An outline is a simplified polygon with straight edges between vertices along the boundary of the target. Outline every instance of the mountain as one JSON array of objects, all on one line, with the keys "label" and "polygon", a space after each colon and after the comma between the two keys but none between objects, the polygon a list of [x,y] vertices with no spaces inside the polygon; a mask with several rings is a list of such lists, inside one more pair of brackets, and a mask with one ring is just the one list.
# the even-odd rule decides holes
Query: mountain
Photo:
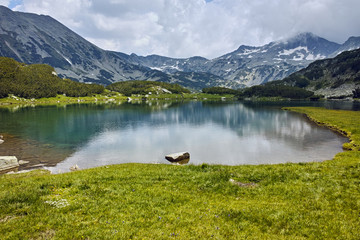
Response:
[{"label": "mountain", "polygon": [[334,43],[310,33],[302,33],[287,40],[272,42],[263,46],[257,47],[241,45],[237,50],[232,52],[211,60],[199,57],[195,57],[183,59],[170,58],[153,55],[144,57],[133,54],[129,56],[128,61],[135,63],[168,73],[174,73],[179,71],[186,72],[194,72],[209,73],[223,80],[216,81],[217,85],[235,88],[246,86],[251,86],[260,84],[275,80],[282,79],[299,70],[307,66],[315,60],[324,59],[340,53],[344,51],[360,47],[360,37],[352,37],[343,44]]},{"label": "mountain", "polygon": [[356,89],[360,89],[360,48],[358,49],[344,52],[333,58],[315,61],[305,68],[292,74],[288,77],[280,81],[273,82],[270,84],[289,85],[304,88],[308,90],[313,91],[318,95],[323,95],[329,98],[341,98],[353,96],[353,91]]},{"label": "mountain", "polygon": [[161,80],[166,80],[168,76],[161,72],[136,64],[130,63],[116,53],[109,51],[105,51],[92,44],[63,25],[54,19],[48,16],[32,14],[30,13],[14,12],[5,7],[0,6],[0,56],[10,57],[27,64],[42,63],[48,64],[54,67],[59,76],[68,78],[83,82],[92,82],[101,83],[106,85],[113,82],[138,79]]},{"label": "mountain", "polygon": [[132,80],[147,80],[177,83],[190,88],[199,90],[206,87],[217,86],[232,88],[239,88],[256,85],[284,78],[297,71],[307,66],[314,61],[338,55],[340,52],[360,47],[360,37],[352,37],[343,44],[334,43],[310,33],[302,33],[290,39],[274,42],[258,47],[241,45],[237,50],[214,59],[207,59],[202,57],[178,58],[171,58],[157,55],[141,56],[134,54],[128,55],[120,52],[106,51],[95,46],[54,19],[48,16],[13,11],[0,5],[0,56],[9,57],[27,64],[46,63],[54,67],[59,76],[82,82],[92,82],[107,85],[114,82]]},{"label": "mountain", "polygon": [[360,48],[360,37],[351,37],[343,44],[333,53],[328,56],[332,58],[345,51],[348,51],[353,50],[359,48]]}]

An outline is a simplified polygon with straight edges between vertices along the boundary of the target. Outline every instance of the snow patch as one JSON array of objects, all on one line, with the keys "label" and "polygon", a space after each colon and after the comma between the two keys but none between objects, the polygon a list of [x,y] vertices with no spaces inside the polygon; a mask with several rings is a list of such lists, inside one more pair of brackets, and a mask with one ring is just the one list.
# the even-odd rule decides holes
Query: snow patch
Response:
[{"label": "snow patch", "polygon": [[287,50],[285,49],[281,52],[279,52],[278,56],[280,56],[284,55],[288,56],[296,52],[303,50],[305,50],[306,53],[310,52],[309,51],[307,47],[305,47],[299,46],[299,47],[292,49]]},{"label": "snow patch", "polygon": [[313,61],[322,59],[326,58],[326,57],[320,54],[316,55],[316,56],[312,54],[309,54],[306,58],[306,60],[309,60]]},{"label": "snow patch", "polygon": [[57,53],[63,57],[70,65],[73,65],[71,61],[63,55],[57,50],[55,49]]},{"label": "snow patch", "polygon": [[301,53],[297,53],[297,56],[294,56],[292,60],[295,61],[300,61],[304,60],[305,55]]},{"label": "snow patch", "polygon": [[155,67],[149,67],[153,70],[163,71],[163,68]]},{"label": "snow patch", "polygon": [[244,56],[249,55],[253,53],[256,53],[260,51],[260,49],[255,49],[251,50],[249,49],[245,49],[243,53],[239,53],[236,55],[240,56]]},{"label": "snow patch", "polygon": [[5,43],[9,49],[11,49],[19,59],[23,62],[25,61],[21,58],[21,55],[15,50],[17,49],[12,48],[10,44],[6,41],[5,42]]},{"label": "snow patch", "polygon": [[165,63],[163,67],[150,67],[152,70],[165,71],[165,69],[174,69],[178,71],[182,71],[179,67],[175,65],[171,66],[166,66]]}]

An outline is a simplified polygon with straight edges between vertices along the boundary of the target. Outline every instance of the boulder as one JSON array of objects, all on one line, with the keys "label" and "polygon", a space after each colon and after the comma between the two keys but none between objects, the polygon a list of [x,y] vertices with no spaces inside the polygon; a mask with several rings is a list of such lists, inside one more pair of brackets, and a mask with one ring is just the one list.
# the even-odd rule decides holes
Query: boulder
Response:
[{"label": "boulder", "polygon": [[169,161],[175,163],[184,164],[188,163],[190,159],[190,154],[187,152],[181,152],[179,153],[175,153],[167,155],[164,157]]},{"label": "boulder", "polygon": [[14,156],[0,156],[0,173],[5,173],[11,171],[17,170],[19,166],[18,159]]}]

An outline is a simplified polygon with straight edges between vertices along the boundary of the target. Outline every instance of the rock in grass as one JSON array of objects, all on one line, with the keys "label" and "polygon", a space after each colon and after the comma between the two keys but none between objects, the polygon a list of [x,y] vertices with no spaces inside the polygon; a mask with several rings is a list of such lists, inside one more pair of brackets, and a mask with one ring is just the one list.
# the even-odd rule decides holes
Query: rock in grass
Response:
[{"label": "rock in grass", "polygon": [[236,181],[233,179],[228,180],[233,184],[238,186],[241,187],[256,187],[257,185],[257,184],[252,182],[248,183],[244,183]]},{"label": "rock in grass", "polygon": [[17,170],[19,166],[18,159],[14,156],[0,156],[0,173],[5,173],[11,171]]},{"label": "rock in grass", "polygon": [[80,170],[79,166],[76,164],[71,167],[70,168],[71,171],[76,171]]},{"label": "rock in grass", "polygon": [[3,137],[4,136],[0,135],[0,144],[2,144],[4,142]]},{"label": "rock in grass", "polygon": [[190,154],[187,152],[181,152],[179,153],[175,153],[167,155],[164,157],[169,161],[175,163],[184,164],[188,163],[190,159]]}]

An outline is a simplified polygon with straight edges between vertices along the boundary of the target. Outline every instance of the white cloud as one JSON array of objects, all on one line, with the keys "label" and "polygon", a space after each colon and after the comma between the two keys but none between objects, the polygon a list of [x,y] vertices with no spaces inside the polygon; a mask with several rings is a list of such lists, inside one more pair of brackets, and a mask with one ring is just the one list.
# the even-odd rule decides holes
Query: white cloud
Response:
[{"label": "white cloud", "polygon": [[309,31],[333,41],[342,43],[351,35],[360,35],[360,21],[358,21],[358,9],[360,9],[360,0],[275,0],[269,1],[259,0],[139,0],[24,0],[22,4],[15,9],[24,11],[45,14],[52,16],[79,34],[102,48],[129,53],[133,52],[140,55],[157,54],[174,57],[186,57],[198,55],[210,58],[216,57],[236,49],[240,44],[251,45],[260,45],[296,34],[300,32]]},{"label": "white cloud", "polygon": [[0,5],[7,6],[10,4],[10,0],[0,0]]}]

